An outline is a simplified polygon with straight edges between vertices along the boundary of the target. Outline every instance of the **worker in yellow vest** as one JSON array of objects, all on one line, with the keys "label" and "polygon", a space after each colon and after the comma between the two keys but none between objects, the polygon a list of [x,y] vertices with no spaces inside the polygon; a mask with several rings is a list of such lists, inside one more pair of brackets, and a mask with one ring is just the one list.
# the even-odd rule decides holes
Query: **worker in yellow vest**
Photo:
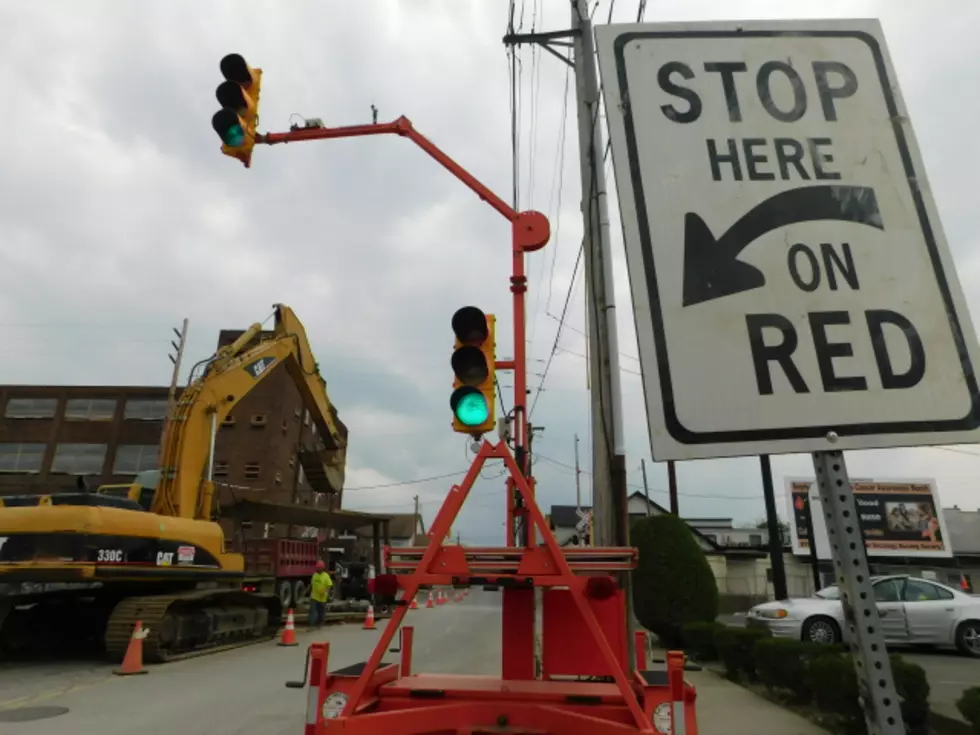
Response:
[{"label": "worker in yellow vest", "polygon": [[309,626],[318,628],[322,627],[325,614],[325,606],[333,584],[330,574],[326,571],[325,564],[322,560],[317,560],[315,567],[315,572],[312,576],[310,590]]}]

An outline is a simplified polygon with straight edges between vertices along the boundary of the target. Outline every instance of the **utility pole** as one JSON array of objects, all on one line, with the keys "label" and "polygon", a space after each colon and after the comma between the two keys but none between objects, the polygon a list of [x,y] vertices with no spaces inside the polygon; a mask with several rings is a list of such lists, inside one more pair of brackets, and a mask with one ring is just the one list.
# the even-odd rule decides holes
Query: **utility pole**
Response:
[{"label": "utility pole", "polygon": [[[769,455],[760,455],[760,464],[766,513],[766,520],[768,529],[770,564],[772,571],[774,596],[776,600],[783,600],[788,599],[788,595],[781,534],[776,509],[770,459]],[[810,542],[815,544],[811,533]]]},{"label": "utility pole", "polygon": [[582,507],[581,498],[580,467],[579,462],[579,454],[578,452],[579,438],[577,434],[575,434],[574,439],[575,474],[576,494],[576,507],[579,512]]},{"label": "utility pole", "polygon": [[[586,0],[571,0],[571,30],[525,34],[508,34],[503,40],[505,44],[537,43],[546,51],[573,67],[575,75],[580,154],[586,299],[588,306],[589,354],[593,448],[592,485],[594,534],[591,540],[595,546],[627,546],[629,542],[625,453],[624,449],[617,326],[611,255],[608,207],[603,160],[602,130],[599,119],[600,97],[592,26]],[[626,616],[628,660],[634,660],[634,627],[630,574],[620,575],[627,602]],[[552,47],[571,45],[573,63]]]},{"label": "utility pole", "polygon": [[641,458],[641,468],[643,484],[646,501],[646,515],[651,516],[651,504],[649,494],[648,482],[645,467],[645,460]]},{"label": "utility pole", "polygon": [[671,460],[667,462],[668,476],[668,485],[669,497],[670,513],[679,517],[679,508],[678,493],[675,462]]},{"label": "utility pole", "polygon": [[414,498],[414,508],[413,529],[412,540],[413,546],[415,541],[415,537],[418,526],[420,511],[420,503],[419,496],[415,494]]},{"label": "utility pole", "polygon": [[[614,287],[612,269],[608,206],[603,157],[603,139],[600,121],[600,95],[592,25],[586,0],[571,0],[572,43],[579,131],[586,297],[589,308],[589,335],[592,382],[593,466],[593,515],[595,526],[593,542],[596,546],[627,546],[629,542],[625,453],[623,446],[623,433],[618,341]],[[627,661],[635,660],[631,574],[620,575],[626,601]]]},{"label": "utility pole", "polygon": [[586,297],[589,308],[588,314],[593,436],[593,508],[597,546],[626,545],[626,484],[625,459],[622,444],[622,424],[615,298],[612,274],[608,204],[603,160],[603,140],[600,119],[600,93],[595,58],[593,31],[586,0],[571,0],[572,44],[577,98],[584,243]]},{"label": "utility pole", "polygon": [[805,513],[805,522],[808,541],[809,560],[814,587],[814,592],[819,591],[822,587],[819,560],[813,520],[813,504],[810,490],[808,488],[807,495]]},{"label": "utility pole", "polygon": [[185,347],[189,324],[189,320],[185,318],[179,331],[175,328],[172,329],[178,340],[176,343],[171,341],[175,354],[168,356],[173,365],[173,371],[168,393],[168,401],[158,450],[157,467],[160,468],[163,461],[165,449],[165,441],[169,424],[172,420],[176,404],[176,392],[180,377],[180,371]]}]

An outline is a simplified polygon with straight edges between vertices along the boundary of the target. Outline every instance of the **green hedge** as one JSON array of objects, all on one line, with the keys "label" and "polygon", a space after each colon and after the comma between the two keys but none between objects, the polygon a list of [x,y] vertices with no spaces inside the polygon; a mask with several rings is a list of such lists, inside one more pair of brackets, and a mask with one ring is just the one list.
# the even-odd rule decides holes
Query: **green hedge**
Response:
[{"label": "green hedge", "polygon": [[718,660],[719,656],[716,643],[717,638],[726,627],[725,625],[716,621],[710,622],[701,621],[683,625],[684,650],[694,659],[700,662],[705,662]]},{"label": "green hedge", "polygon": [[[696,656],[701,651],[715,651],[723,663],[727,677],[732,680],[758,681],[771,691],[795,704],[810,704],[822,713],[832,729],[844,735],[864,735],[866,731],[863,711],[858,698],[857,678],[853,659],[842,645],[826,645],[771,637],[767,631],[754,628],[706,627],[696,628],[697,648],[692,651]],[[890,659],[903,717],[908,735],[929,735],[930,690],[924,669],[893,654]],[[980,732],[980,688],[967,691],[958,705],[965,718]],[[714,635],[713,645],[703,639]]]},{"label": "green hedge", "polygon": [[714,622],[718,615],[719,598],[716,581],[704,554],[687,523],[675,515],[666,514],[641,518],[633,523],[630,535],[632,544],[639,550],[637,566],[633,573],[633,600],[636,617],[642,626],[656,635],[663,647],[670,649],[684,648],[683,627],[696,622]]},{"label": "green hedge", "polygon": [[964,691],[961,697],[955,704],[962,715],[972,726],[975,732],[980,734],[980,687],[973,687]]}]

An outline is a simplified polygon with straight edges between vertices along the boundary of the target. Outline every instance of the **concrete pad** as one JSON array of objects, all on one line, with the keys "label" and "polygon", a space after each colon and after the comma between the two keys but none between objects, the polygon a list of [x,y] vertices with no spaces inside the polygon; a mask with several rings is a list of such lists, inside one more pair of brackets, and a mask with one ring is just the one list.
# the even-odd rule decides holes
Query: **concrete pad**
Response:
[{"label": "concrete pad", "polygon": [[699,735],[827,735],[826,731],[798,714],[785,709],[710,671],[703,670],[698,672],[686,672],[685,677],[697,690],[696,708]]}]

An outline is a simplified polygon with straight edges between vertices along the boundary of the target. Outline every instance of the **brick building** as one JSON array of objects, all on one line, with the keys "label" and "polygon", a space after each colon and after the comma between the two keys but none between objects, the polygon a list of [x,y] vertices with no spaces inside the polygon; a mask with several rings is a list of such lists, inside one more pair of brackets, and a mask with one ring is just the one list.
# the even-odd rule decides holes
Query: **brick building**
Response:
[{"label": "brick building", "polygon": [[[167,387],[47,386],[0,386],[0,495],[62,491],[74,488],[80,475],[97,484],[130,482],[138,471],[155,468],[167,404]],[[263,490],[271,501],[340,509],[342,492],[332,492],[319,459],[314,428],[288,372],[281,364],[238,403],[219,430],[216,441],[214,475],[219,503],[233,501],[236,489]],[[218,346],[229,344],[242,334],[241,330],[222,330]],[[282,535],[287,529],[272,529],[270,535]]]}]

